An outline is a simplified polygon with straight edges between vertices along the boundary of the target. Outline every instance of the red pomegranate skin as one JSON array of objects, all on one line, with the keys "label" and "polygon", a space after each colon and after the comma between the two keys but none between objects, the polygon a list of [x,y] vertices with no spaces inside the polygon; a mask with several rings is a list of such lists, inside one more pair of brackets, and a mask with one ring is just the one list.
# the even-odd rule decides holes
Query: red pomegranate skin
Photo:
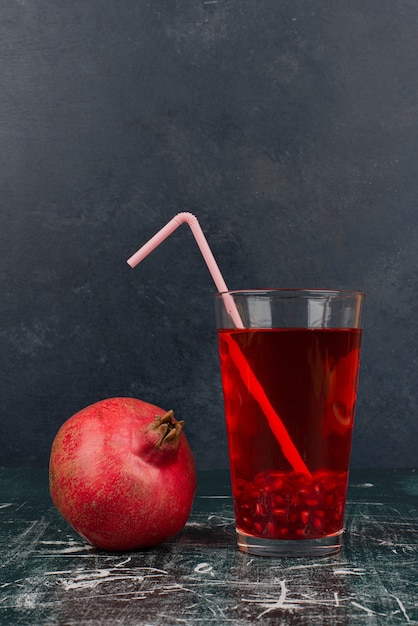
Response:
[{"label": "red pomegranate skin", "polygon": [[[52,444],[49,469],[49,481],[51,498],[59,512],[78,533],[95,547],[109,551],[130,551],[155,546],[175,536],[185,525],[189,517],[197,484],[195,464],[192,452],[182,428],[183,422],[177,422],[171,414],[156,406],[131,397],[102,400],[76,413],[61,426]],[[161,434],[166,426],[158,424],[163,418],[170,424],[167,428],[171,434],[164,439]]]}]

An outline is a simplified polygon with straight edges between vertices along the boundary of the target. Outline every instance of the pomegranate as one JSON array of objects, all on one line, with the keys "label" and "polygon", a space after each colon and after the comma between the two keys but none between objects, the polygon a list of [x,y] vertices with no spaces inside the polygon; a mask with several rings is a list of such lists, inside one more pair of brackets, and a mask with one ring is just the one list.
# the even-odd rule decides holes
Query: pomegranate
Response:
[{"label": "pomegranate", "polygon": [[52,444],[49,469],[49,482],[51,498],[59,512],[80,535],[97,548],[112,551],[125,551],[151,547],[172,538],[184,527],[190,514],[197,483],[194,457],[183,430],[184,421],[175,421],[173,413],[137,399],[120,397],[102,400],[83,409],[67,420],[60,428]]}]

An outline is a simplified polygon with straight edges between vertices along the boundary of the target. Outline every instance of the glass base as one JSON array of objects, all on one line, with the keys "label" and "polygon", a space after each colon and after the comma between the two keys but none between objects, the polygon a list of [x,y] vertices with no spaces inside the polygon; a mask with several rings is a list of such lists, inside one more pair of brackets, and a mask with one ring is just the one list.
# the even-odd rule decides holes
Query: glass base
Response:
[{"label": "glass base", "polygon": [[327,556],[337,554],[341,548],[343,530],[331,536],[316,539],[284,540],[265,539],[247,535],[241,531],[237,530],[238,547],[240,551],[254,555],[274,557],[312,557]]}]

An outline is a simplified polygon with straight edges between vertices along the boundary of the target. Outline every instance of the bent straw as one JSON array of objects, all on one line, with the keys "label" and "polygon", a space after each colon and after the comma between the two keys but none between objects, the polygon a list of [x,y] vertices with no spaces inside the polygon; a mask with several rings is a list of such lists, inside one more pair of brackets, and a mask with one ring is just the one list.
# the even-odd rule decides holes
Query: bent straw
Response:
[{"label": "bent straw", "polygon": [[[183,223],[188,223],[202,254],[217,288],[223,297],[227,311],[237,328],[245,328],[233,299],[228,293],[228,289],[197,219],[193,214],[186,212],[178,214],[171,220],[134,254],[126,262],[133,268],[138,264]],[[237,344],[230,338],[226,336],[231,357],[240,374],[243,381],[260,406],[286,458],[295,471],[310,475],[309,471],[288,433],[282,421],[275,411],[257,378],[249,367],[245,357]]]},{"label": "bent straw", "polygon": [[[178,214],[173,218],[145,244],[133,255],[128,259],[127,263],[133,268],[140,262],[181,225],[186,222],[188,223],[194,236],[217,288],[220,293],[229,291],[206,239],[197,219],[193,214],[186,212]],[[243,328],[244,326],[241,319],[232,297],[226,294],[222,297],[227,301],[226,308],[236,327]]]}]

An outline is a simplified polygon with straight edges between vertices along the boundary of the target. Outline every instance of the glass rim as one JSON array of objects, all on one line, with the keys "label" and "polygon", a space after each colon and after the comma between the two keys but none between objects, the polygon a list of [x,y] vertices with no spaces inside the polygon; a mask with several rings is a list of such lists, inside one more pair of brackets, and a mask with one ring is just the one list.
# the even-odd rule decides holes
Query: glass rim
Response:
[{"label": "glass rim", "polygon": [[306,297],[322,296],[347,297],[365,297],[365,293],[357,290],[343,289],[319,288],[288,288],[261,288],[234,290],[229,290],[215,293],[215,297],[221,297],[225,295],[240,296],[268,296],[273,294],[282,295]]}]

